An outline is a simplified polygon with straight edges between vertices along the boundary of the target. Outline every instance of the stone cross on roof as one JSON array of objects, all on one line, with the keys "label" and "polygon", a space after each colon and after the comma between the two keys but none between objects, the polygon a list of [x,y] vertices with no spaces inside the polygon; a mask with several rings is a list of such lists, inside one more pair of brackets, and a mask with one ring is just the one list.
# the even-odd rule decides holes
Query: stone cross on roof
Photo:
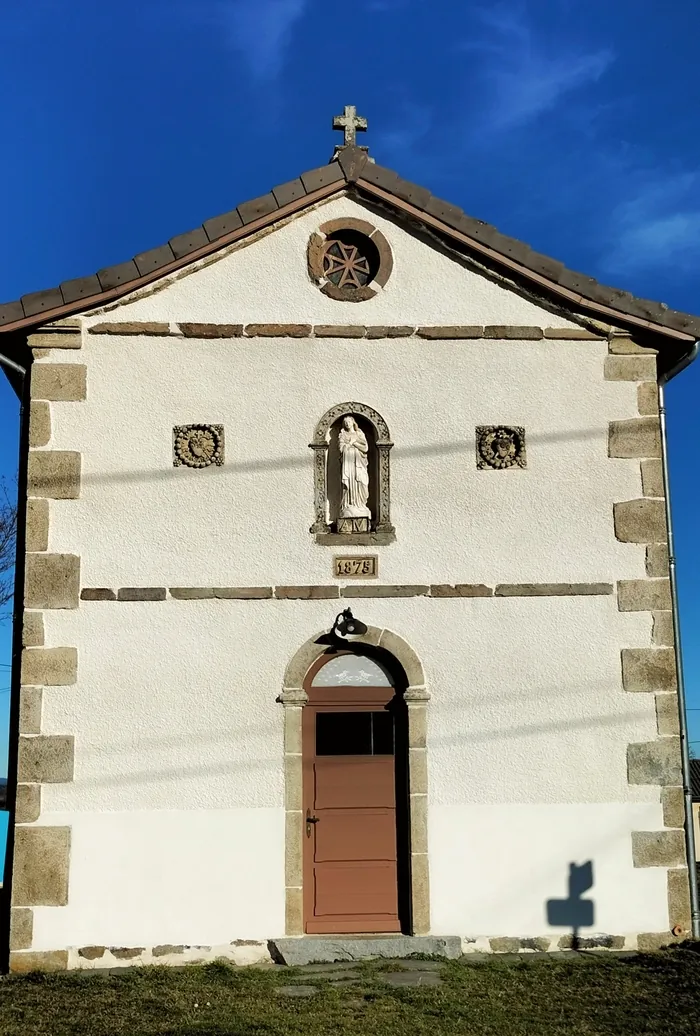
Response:
[{"label": "stone cross on roof", "polygon": [[356,135],[357,131],[366,131],[368,123],[366,118],[358,116],[355,106],[347,105],[344,109],[344,114],[333,117],[333,130],[344,130],[344,146],[356,146]]}]

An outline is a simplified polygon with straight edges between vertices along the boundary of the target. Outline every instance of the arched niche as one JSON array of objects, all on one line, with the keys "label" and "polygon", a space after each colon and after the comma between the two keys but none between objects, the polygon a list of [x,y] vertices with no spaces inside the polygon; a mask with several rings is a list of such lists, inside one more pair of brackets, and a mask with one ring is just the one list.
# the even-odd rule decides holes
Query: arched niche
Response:
[{"label": "arched niche", "polygon": [[353,401],[335,405],[326,412],[316,426],[310,447],[314,453],[314,505],[315,519],[310,531],[315,534],[319,543],[331,537],[337,542],[337,526],[340,496],[340,457],[338,447],[338,431],[345,416],[353,416],[366,436],[369,448],[368,463],[370,484],[369,507],[372,515],[369,531],[352,533],[353,542],[391,542],[394,531],[390,516],[390,451],[393,445],[387,423],[377,411],[363,403]]}]

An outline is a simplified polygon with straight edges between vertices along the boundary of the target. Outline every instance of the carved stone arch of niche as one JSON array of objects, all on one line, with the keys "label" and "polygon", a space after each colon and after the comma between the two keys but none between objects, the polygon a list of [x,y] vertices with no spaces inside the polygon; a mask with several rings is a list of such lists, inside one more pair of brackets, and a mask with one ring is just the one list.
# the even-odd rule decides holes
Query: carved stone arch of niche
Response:
[{"label": "carved stone arch of niche", "polygon": [[[389,652],[402,668],[408,683],[404,693],[408,714],[408,769],[410,824],[410,862],[412,934],[417,936],[430,932],[429,873],[427,830],[428,777],[427,772],[427,708],[430,698],[420,657],[404,639],[389,629],[369,626],[365,635],[353,638],[352,646],[365,644]],[[303,682],[313,663],[328,650],[325,630],[305,642],[292,657],[285,671],[282,691],[278,699],[284,708],[285,840],[285,933],[290,936],[303,935],[303,780],[302,757],[302,710],[308,701]]]},{"label": "carved stone arch of niche", "polygon": [[314,453],[314,522],[309,531],[315,534],[327,534],[331,531],[327,519],[328,480],[327,461],[331,429],[335,422],[345,416],[354,414],[365,418],[373,427],[375,434],[378,480],[376,528],[372,531],[377,533],[394,534],[390,516],[390,468],[389,453],[393,446],[386,421],[376,410],[361,402],[348,402],[334,405],[322,417],[316,426],[310,447]]}]

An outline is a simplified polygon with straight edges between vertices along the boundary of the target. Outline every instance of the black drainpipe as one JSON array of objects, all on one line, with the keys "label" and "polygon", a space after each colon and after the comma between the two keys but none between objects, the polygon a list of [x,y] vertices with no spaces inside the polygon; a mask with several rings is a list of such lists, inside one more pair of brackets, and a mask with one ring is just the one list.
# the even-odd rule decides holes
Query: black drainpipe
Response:
[{"label": "black drainpipe", "polygon": [[8,368],[19,376],[20,420],[15,577],[13,613],[12,666],[11,672],[7,795],[8,827],[3,882],[0,892],[0,975],[9,972],[11,903],[12,893],[12,864],[14,852],[15,817],[17,778],[17,760],[19,741],[19,708],[21,676],[22,630],[23,625],[25,544],[29,420],[29,383],[28,370],[7,356],[0,354],[0,366]]},{"label": "black drainpipe", "polygon": [[700,939],[700,910],[698,888],[690,774],[690,759],[684,678],[683,673],[680,623],[677,593],[676,564],[673,535],[668,467],[666,414],[664,389],[668,382],[687,367],[696,357],[700,348],[700,342],[696,341],[689,353],[685,354],[677,363],[659,377],[659,403],[662,467],[665,501],[668,550],[669,556],[669,575],[672,615],[676,650],[676,666],[683,789],[685,822],[685,843],[688,865],[691,914],[691,932],[693,939]]}]

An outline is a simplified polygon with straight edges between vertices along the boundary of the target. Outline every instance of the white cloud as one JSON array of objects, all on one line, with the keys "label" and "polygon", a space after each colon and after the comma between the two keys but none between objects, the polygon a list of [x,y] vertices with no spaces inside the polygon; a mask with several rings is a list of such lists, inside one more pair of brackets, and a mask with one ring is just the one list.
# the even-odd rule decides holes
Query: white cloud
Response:
[{"label": "white cloud", "polygon": [[309,0],[216,0],[208,9],[210,17],[223,35],[223,40],[228,47],[239,54],[253,78],[260,82],[271,81],[278,77],[284,65],[287,52],[292,40],[294,28],[306,11]]},{"label": "white cloud", "polygon": [[614,54],[607,48],[587,50],[559,34],[548,40],[545,33],[535,32],[517,4],[501,4],[492,9],[475,11],[480,27],[462,49],[477,59],[479,66],[477,70],[484,84],[484,117],[490,130],[507,130],[523,125],[552,110],[568,95],[598,81],[614,61]]},{"label": "white cloud", "polygon": [[694,272],[700,259],[700,205],[696,202],[700,177],[693,172],[667,177],[657,175],[640,188],[631,199],[619,204],[612,214],[612,229],[610,237],[614,243],[601,260],[601,266],[614,273],[635,273],[671,265],[680,274]]}]

